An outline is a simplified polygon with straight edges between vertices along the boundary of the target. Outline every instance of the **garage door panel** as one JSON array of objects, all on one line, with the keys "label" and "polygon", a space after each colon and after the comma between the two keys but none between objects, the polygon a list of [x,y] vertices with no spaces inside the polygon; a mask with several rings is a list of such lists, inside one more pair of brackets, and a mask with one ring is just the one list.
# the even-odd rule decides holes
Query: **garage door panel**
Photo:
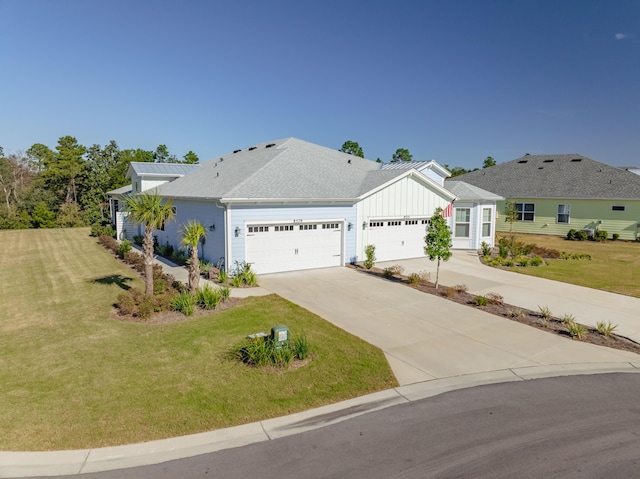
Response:
[{"label": "garage door panel", "polygon": [[368,244],[373,244],[376,248],[376,257],[378,261],[387,261],[425,256],[424,251],[424,239],[428,225],[428,218],[405,220],[374,219],[369,222],[369,227]]},{"label": "garage door panel", "polygon": [[251,264],[254,270],[260,274],[335,266],[340,266],[342,262],[342,223],[326,223],[314,222],[312,223],[301,223],[290,225],[268,225],[268,231],[266,225],[248,225],[248,231],[245,242],[246,252],[246,261]]}]

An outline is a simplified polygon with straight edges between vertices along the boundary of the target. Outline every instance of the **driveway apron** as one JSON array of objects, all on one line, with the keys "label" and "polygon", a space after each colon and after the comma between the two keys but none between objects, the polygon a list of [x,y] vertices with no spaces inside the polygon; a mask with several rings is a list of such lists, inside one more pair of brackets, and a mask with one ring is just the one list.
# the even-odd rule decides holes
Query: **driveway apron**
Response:
[{"label": "driveway apron", "polygon": [[[640,365],[640,356],[629,352],[615,350],[567,339],[466,306],[347,268],[324,269],[265,275],[259,279],[262,287],[302,306],[347,331],[382,349],[401,385],[440,378],[515,368],[583,363],[631,363]],[[422,259],[420,271],[429,260]]]}]

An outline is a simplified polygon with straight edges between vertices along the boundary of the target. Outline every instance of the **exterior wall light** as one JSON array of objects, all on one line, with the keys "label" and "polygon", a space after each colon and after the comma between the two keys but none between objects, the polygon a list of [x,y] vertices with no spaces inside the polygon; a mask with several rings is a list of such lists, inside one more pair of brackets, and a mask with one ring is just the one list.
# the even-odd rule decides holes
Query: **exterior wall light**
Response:
[{"label": "exterior wall light", "polygon": [[367,222],[365,221],[364,220],[362,224],[362,228],[364,231],[367,227]]},{"label": "exterior wall light", "polygon": [[237,226],[236,226],[234,231],[235,235],[235,237],[239,237],[240,233],[240,228]]},{"label": "exterior wall light", "polygon": [[352,231],[351,230],[353,226],[354,225],[350,222],[348,222],[347,227],[348,231]]},{"label": "exterior wall light", "polygon": [[209,227],[209,231],[215,231],[215,224],[211,224]]}]

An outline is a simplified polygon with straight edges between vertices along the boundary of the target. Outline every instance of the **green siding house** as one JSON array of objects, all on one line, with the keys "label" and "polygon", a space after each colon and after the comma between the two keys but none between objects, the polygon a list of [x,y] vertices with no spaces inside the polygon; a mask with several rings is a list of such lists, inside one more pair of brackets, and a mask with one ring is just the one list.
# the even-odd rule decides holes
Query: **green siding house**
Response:
[{"label": "green siding house", "polygon": [[[626,170],[610,166],[577,154],[561,155],[528,155],[518,159],[448,179],[446,183],[462,181],[499,195],[515,203],[519,217],[513,223],[513,232],[565,236],[570,229],[593,231],[606,230],[610,238],[615,232],[623,240],[637,240],[640,236],[640,176]],[[498,201],[496,230],[506,232],[510,230],[510,224],[506,222],[504,213],[505,201]]]}]

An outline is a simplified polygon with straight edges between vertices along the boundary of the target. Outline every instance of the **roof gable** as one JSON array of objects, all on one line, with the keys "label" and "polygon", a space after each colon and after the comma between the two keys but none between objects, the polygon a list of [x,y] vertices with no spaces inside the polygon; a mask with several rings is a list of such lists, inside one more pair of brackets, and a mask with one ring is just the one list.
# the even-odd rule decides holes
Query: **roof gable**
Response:
[{"label": "roof gable", "polygon": [[198,164],[170,163],[135,162],[131,162],[128,169],[126,176],[130,178],[135,175],[139,177],[151,176],[156,177],[180,177],[190,173],[198,169],[202,165]]},{"label": "roof gable", "polygon": [[616,199],[640,199],[640,177],[630,172],[613,167],[578,154],[563,154],[559,155],[527,155],[515,160],[468,173],[446,180],[446,186],[456,181],[463,181],[506,198],[535,198]]}]

